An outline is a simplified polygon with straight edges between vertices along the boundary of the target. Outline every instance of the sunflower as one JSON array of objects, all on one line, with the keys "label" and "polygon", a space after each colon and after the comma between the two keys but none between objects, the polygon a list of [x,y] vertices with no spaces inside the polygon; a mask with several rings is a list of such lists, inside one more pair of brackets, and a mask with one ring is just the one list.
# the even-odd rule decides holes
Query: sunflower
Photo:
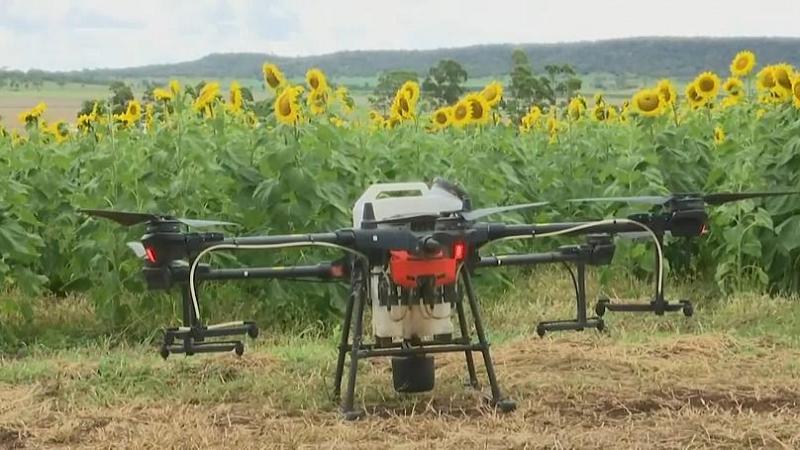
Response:
[{"label": "sunflower", "polygon": [[334,92],[334,95],[337,101],[342,104],[345,111],[349,113],[353,111],[355,105],[354,101],[349,92],[347,88],[343,86],[338,86]]},{"label": "sunflower", "polygon": [[267,86],[275,92],[281,90],[287,83],[285,76],[275,64],[265,63],[262,66],[262,72],[264,81]]},{"label": "sunflower", "polygon": [[547,131],[550,137],[549,143],[555,143],[557,140],[557,136],[560,126],[560,124],[556,116],[555,111],[552,111],[548,117],[546,124]]},{"label": "sunflower", "polygon": [[169,88],[173,95],[176,96],[180,93],[181,87],[180,82],[174,79],[169,82]]},{"label": "sunflower", "polygon": [[542,112],[538,106],[532,106],[529,110],[526,115],[521,118],[520,131],[526,132],[533,128],[537,126],[542,116]]},{"label": "sunflower", "polygon": [[674,106],[677,101],[677,95],[675,87],[669,79],[663,79],[658,82],[656,88],[661,99],[666,106]]},{"label": "sunflower", "polygon": [[155,111],[155,107],[153,103],[147,103],[145,110],[145,124],[147,130],[152,130],[153,128],[154,115]]},{"label": "sunflower", "polygon": [[713,99],[717,96],[721,82],[720,78],[714,72],[704,72],[695,79],[694,84],[696,88],[697,94],[709,101]]},{"label": "sunflower", "polygon": [[298,98],[302,92],[302,87],[298,86],[288,87],[279,94],[275,100],[274,105],[274,113],[276,118],[280,123],[288,125],[296,125],[300,118],[300,108]]},{"label": "sunflower", "polygon": [[472,113],[472,103],[464,99],[460,99],[453,108],[452,120],[452,124],[459,127],[463,126],[469,123],[471,119]]},{"label": "sunflower", "polygon": [[723,85],[723,89],[727,92],[729,96],[734,97],[740,97],[744,95],[744,83],[738,78],[732,77],[727,79]]},{"label": "sunflower", "polygon": [[307,103],[312,114],[315,115],[319,115],[325,113],[327,107],[328,101],[328,92],[325,90],[312,90],[307,98]]},{"label": "sunflower", "polygon": [[493,81],[486,86],[481,92],[480,94],[486,101],[490,107],[494,107],[496,105],[501,101],[503,93],[503,88],[501,83],[497,81]]},{"label": "sunflower", "polygon": [[326,90],[328,87],[327,80],[325,75],[320,69],[316,68],[312,68],[307,71],[306,76],[307,85],[308,84],[312,91],[317,90]]},{"label": "sunflower", "polygon": [[433,128],[437,130],[444,129],[452,123],[453,109],[452,107],[443,107],[438,109],[434,112],[432,116],[432,120]]},{"label": "sunflower", "polygon": [[465,100],[469,102],[471,106],[470,115],[470,122],[477,124],[484,124],[489,120],[490,108],[488,101],[479,93],[472,93],[465,96]]},{"label": "sunflower", "polygon": [[386,120],[381,113],[375,110],[371,110],[369,113],[369,118],[373,128],[384,128],[386,124]]},{"label": "sunflower", "polygon": [[609,109],[604,104],[600,104],[593,107],[591,116],[594,121],[602,122],[608,120],[609,116]]},{"label": "sunflower", "polygon": [[606,101],[603,93],[599,92],[594,94],[594,98],[595,106],[604,106],[606,105]]},{"label": "sunflower", "polygon": [[726,135],[723,128],[719,125],[714,128],[713,136],[714,134],[714,141],[717,145],[721,144],[725,141],[726,137]]},{"label": "sunflower", "polygon": [[794,106],[800,110],[800,73],[794,77],[792,90]]},{"label": "sunflower", "polygon": [[767,66],[762,68],[757,75],[757,88],[761,91],[768,91],[775,87],[776,83],[775,78],[773,74],[773,66]]},{"label": "sunflower", "polygon": [[792,92],[792,79],[794,75],[794,70],[792,66],[783,62],[782,64],[774,65],[772,72],[775,82],[775,89],[779,89],[783,92],[788,93]]},{"label": "sunflower", "polygon": [[636,111],[637,111],[642,115],[648,117],[655,117],[661,115],[664,109],[664,104],[659,94],[659,91],[655,89],[643,89],[635,94],[632,100],[632,104]]},{"label": "sunflower", "polygon": [[125,113],[120,114],[113,116],[118,120],[125,123],[125,126],[130,126],[134,124],[141,118],[142,112],[142,108],[140,103],[136,100],[132,100],[128,102],[127,107]]},{"label": "sunflower", "polygon": [[401,120],[410,119],[414,117],[415,111],[415,106],[401,90],[395,98],[391,106],[391,115]]},{"label": "sunflower", "polygon": [[93,122],[90,114],[82,114],[78,116],[76,125],[78,129],[84,131],[88,131],[91,127],[92,122]]},{"label": "sunflower", "polygon": [[60,143],[67,139],[68,135],[68,129],[66,125],[63,121],[56,121],[49,125],[44,122],[40,123],[40,130],[44,133],[49,135],[53,137],[56,143]]},{"label": "sunflower", "polygon": [[685,92],[686,97],[689,104],[693,109],[697,109],[704,106],[708,100],[699,94],[695,83],[691,83],[687,85]]},{"label": "sunflower", "polygon": [[204,112],[207,116],[211,115],[211,108],[212,104],[216,99],[220,90],[220,86],[218,82],[211,82],[204,85],[193,104],[194,109],[199,112]]},{"label": "sunflower", "polygon": [[418,83],[414,81],[409,80],[404,83],[399,90],[398,95],[404,95],[410,103],[412,105],[416,105],[420,97],[420,88]]},{"label": "sunflower", "polygon": [[568,117],[573,120],[577,121],[581,118],[587,107],[585,99],[581,96],[578,96],[571,99],[568,105],[567,109]]},{"label": "sunflower", "polygon": [[18,116],[19,121],[24,124],[28,124],[32,122],[37,122],[41,117],[46,110],[47,106],[44,102],[40,102],[30,110],[22,112]]},{"label": "sunflower", "polygon": [[172,99],[174,95],[171,90],[166,89],[162,88],[154,88],[152,94],[154,98],[159,101],[168,101]]},{"label": "sunflower", "polygon": [[735,77],[745,77],[752,71],[756,63],[756,58],[754,53],[750,51],[739,51],[733,59],[730,66],[730,72]]},{"label": "sunflower", "polygon": [[228,111],[234,114],[238,114],[242,111],[244,102],[241,87],[239,83],[235,81],[233,81],[230,86],[229,91],[229,100],[227,106]]}]

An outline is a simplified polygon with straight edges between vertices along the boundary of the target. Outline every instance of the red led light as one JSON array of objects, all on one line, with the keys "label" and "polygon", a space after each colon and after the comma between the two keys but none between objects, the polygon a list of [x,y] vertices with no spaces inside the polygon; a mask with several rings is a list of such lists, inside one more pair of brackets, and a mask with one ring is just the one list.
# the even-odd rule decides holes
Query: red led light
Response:
[{"label": "red led light", "polygon": [[155,264],[157,261],[156,253],[152,247],[145,247],[146,258],[150,263]]},{"label": "red led light", "polygon": [[463,259],[465,256],[466,251],[466,247],[465,243],[461,242],[456,242],[453,246],[453,257],[454,259],[459,260]]}]

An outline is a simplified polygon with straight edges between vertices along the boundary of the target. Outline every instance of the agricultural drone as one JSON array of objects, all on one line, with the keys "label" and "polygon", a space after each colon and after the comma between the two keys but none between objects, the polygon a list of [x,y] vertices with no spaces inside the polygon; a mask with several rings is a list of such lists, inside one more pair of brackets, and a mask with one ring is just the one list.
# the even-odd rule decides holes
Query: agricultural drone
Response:
[{"label": "agricultural drone", "polygon": [[[244,352],[241,340],[212,340],[246,334],[254,338],[259,332],[254,322],[237,322],[206,326],[200,315],[200,286],[207,281],[259,279],[336,280],[349,283],[350,291],[346,304],[334,380],[334,394],[339,398],[348,353],[350,357],[347,384],[340,408],[348,420],[361,416],[354,403],[357,368],[362,357],[391,357],[394,389],[399,392],[425,392],[434,388],[434,353],[464,352],[470,386],[479,387],[472,353],[481,352],[491,392],[490,403],[503,412],[515,409],[515,402],[504,396],[498,384],[472,278],[476,269],[561,262],[575,265],[576,318],[538,323],[537,332],[543,336],[547,331],[604,329],[603,315],[607,311],[653,312],[658,315],[677,310],[690,317],[694,311],[690,301],[668,302],[664,294],[662,245],[664,236],[693,237],[706,233],[708,217],[706,206],[744,199],[791,194],[796,192],[692,194],[678,194],[661,197],[632,197],[577,199],[573,202],[621,202],[650,204],[651,210],[622,218],[588,221],[540,224],[512,224],[482,221],[488,216],[510,211],[542,207],[548,203],[542,202],[473,210],[468,194],[459,186],[437,178],[430,187],[422,182],[371,185],[354,205],[352,228],[309,234],[226,237],[223,233],[187,230],[233,225],[227,222],[182,219],[166,215],[85,209],[80,212],[128,226],[146,224],[146,230],[140,241],[128,244],[143,261],[143,273],[148,289],[167,290],[177,285],[182,297],[183,326],[166,329],[161,354],[165,359],[170,353]],[[614,235],[642,233],[654,242],[656,253],[655,295],[650,302],[621,304],[603,300],[596,307],[596,318],[587,315],[585,275],[586,266],[609,265],[615,253]],[[283,267],[214,268],[200,261],[209,253],[226,250],[270,250],[311,246],[328,247],[344,251],[344,258],[310,265]],[[495,240],[585,235],[583,244],[562,246],[552,252],[480,256],[481,247]],[[364,317],[366,307],[371,307],[372,339],[365,338]],[[477,342],[467,322],[465,302],[470,310]],[[453,317],[459,328],[454,334]]]}]

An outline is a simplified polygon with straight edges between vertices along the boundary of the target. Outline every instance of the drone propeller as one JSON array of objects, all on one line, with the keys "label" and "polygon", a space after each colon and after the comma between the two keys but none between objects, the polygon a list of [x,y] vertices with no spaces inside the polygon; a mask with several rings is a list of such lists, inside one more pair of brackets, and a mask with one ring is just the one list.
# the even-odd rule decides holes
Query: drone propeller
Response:
[{"label": "drone propeller", "polygon": [[141,258],[145,258],[147,254],[144,245],[140,242],[134,241],[130,241],[132,242],[127,242],[126,245],[135,253],[137,257]]},{"label": "drone propeller", "polygon": [[531,203],[493,207],[483,208],[475,210],[461,212],[460,214],[466,221],[474,221],[478,219],[492,215],[510,211],[534,208],[546,205],[550,202],[535,202]]},{"label": "drone propeller", "polygon": [[94,217],[105,218],[127,227],[143,223],[154,223],[172,221],[176,221],[184,224],[190,227],[197,228],[220,226],[238,226],[238,224],[224,221],[206,220],[179,218],[175,218],[171,216],[165,216],[146,213],[130,212],[110,210],[86,209],[79,209],[78,211]]},{"label": "drone propeller", "polygon": [[603,197],[571,199],[567,201],[575,203],[592,202],[618,202],[636,204],[659,205],[664,205],[674,200],[687,199],[695,199],[702,200],[709,205],[719,205],[730,202],[756,198],[761,198],[777,196],[800,194],[800,191],[778,191],[774,192],[728,192],[705,194],[684,193],[674,194],[666,196],[642,196],[620,197]]},{"label": "drone propeller", "polygon": [[[531,203],[483,208],[470,211],[447,211],[447,213],[454,213],[459,214],[465,221],[474,221],[487,216],[510,211],[539,207],[547,204],[550,202],[537,202]],[[392,224],[427,221],[433,221],[443,216],[439,214],[426,213],[428,214],[414,214],[398,215],[375,221],[378,224]]]}]

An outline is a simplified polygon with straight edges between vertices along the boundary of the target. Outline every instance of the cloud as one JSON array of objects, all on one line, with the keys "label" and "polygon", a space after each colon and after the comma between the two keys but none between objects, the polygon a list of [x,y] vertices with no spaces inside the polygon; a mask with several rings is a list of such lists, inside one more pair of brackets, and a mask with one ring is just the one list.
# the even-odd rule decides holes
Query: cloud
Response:
[{"label": "cloud", "polygon": [[472,0],[407,0],[401,3],[370,0],[274,0],[267,2],[252,0],[118,0],[111,2],[104,0],[0,0],[0,66],[61,70],[100,67],[121,67],[192,60],[216,52],[262,52],[289,56],[326,53],[348,49],[425,49],[491,43],[553,42],[639,36],[669,35],[674,36],[799,36],[800,30],[795,23],[800,14],[800,3],[793,0],[772,0],[767,8],[753,9],[751,1],[731,0],[724,3],[687,0],[658,1],[652,0],[560,1],[546,0],[495,0],[491,2]]}]

